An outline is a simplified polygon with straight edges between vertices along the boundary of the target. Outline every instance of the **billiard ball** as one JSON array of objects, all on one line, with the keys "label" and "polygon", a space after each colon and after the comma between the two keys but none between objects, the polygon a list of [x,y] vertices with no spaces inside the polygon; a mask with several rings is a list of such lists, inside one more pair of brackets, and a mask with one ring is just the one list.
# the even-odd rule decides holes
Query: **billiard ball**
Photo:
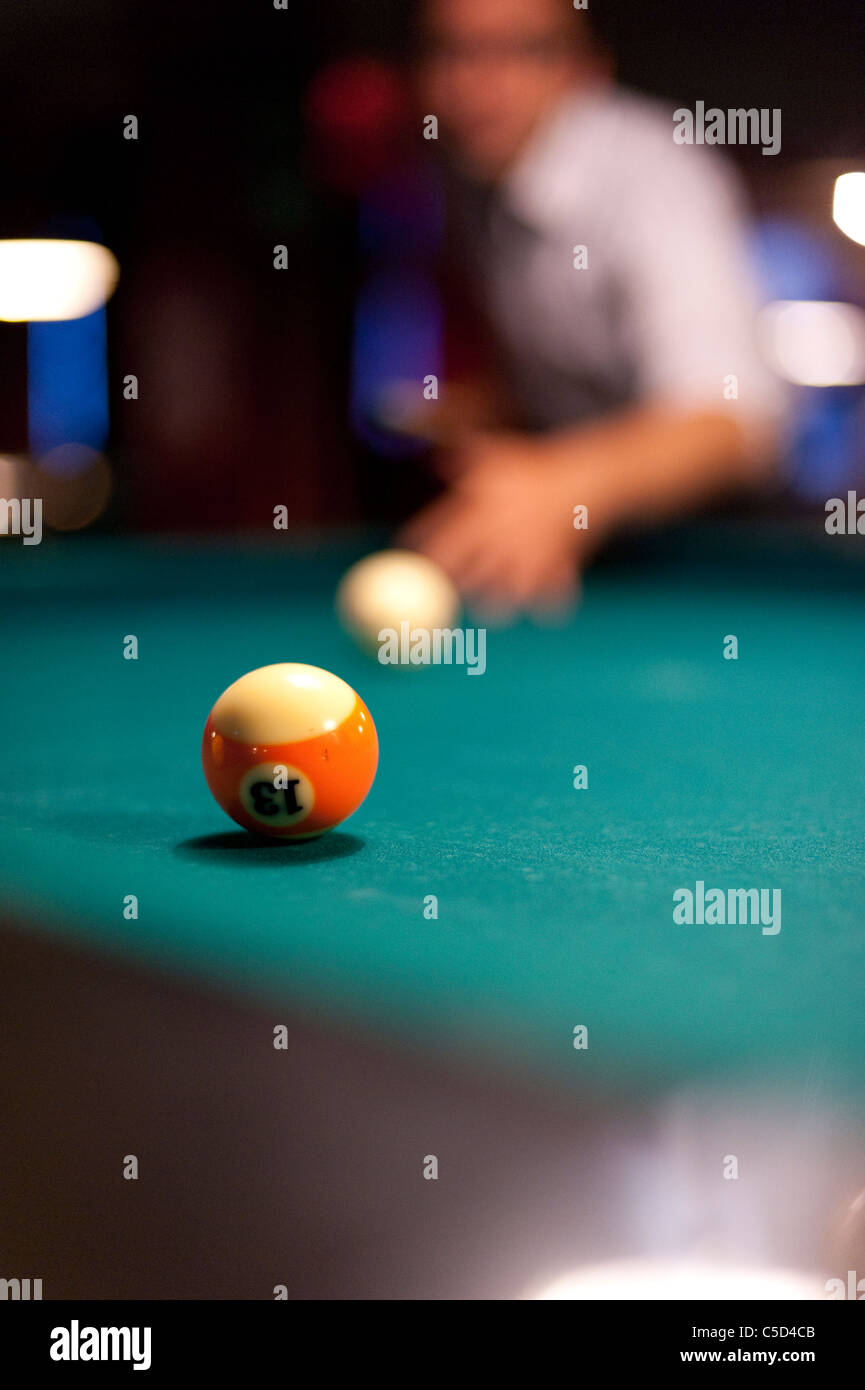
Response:
[{"label": "billiard ball", "polygon": [[328,831],[351,815],[365,798],[373,782],[378,763],[378,738],[370,712],[354,690],[341,678],[321,668],[298,663],[278,663],[249,672],[230,685],[217,700],[207,720],[202,741],[202,762],[207,783],[218,804],[239,824],[252,832],[282,839],[309,839]]},{"label": "billiard ball", "polygon": [[364,649],[373,653],[377,650],[385,629],[400,633],[402,623],[409,623],[409,631],[451,628],[459,615],[460,601],[457,590],[447,575],[435,562],[420,554],[405,550],[391,549],[366,556],[351,567],[344,576],[337,591],[336,602],[337,613],[344,628]]}]

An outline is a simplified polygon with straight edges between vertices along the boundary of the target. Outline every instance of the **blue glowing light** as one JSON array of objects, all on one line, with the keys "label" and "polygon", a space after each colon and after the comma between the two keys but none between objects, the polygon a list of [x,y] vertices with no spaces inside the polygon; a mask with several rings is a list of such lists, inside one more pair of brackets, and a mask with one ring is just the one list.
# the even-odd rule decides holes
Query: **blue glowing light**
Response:
[{"label": "blue glowing light", "polygon": [[37,457],[56,447],[71,443],[82,444],[99,451],[104,450],[109,430],[109,420],[105,309],[101,308],[82,318],[58,322],[33,322],[28,325],[28,393],[30,450]]}]

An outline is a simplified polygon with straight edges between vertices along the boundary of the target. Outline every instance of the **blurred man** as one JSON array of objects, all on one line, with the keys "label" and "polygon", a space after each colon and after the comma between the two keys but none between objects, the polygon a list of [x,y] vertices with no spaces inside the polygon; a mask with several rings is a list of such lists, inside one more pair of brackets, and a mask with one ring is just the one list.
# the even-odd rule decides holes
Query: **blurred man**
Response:
[{"label": "blurred man", "polygon": [[674,144],[672,111],[617,88],[609,80],[580,13],[566,0],[423,0],[416,79],[424,113],[436,114],[452,177],[451,222],[501,348],[518,431],[466,433],[451,453],[446,493],[412,521],[405,536],[449,570],[468,597],[501,610],[555,608],[573,596],[581,568],[599,543],[620,526],[672,517],[722,493],[759,482],[771,468],[782,408],[777,387],[757,356],[752,339],[756,299],[748,268],[737,185],[725,162],[714,151]]}]

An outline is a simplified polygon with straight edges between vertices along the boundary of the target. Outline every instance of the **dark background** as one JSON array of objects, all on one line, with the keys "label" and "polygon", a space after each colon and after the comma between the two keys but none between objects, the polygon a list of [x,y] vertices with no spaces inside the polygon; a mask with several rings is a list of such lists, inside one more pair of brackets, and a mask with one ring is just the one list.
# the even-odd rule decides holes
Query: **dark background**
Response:
[{"label": "dark background", "polygon": [[[146,7],[103,0],[6,0],[0,12],[2,147],[0,151],[0,235],[100,235],[121,261],[121,284],[109,306],[112,439],[117,492],[103,526],[175,528],[267,525],[274,502],[285,502],[296,525],[352,521],[382,513],[393,479],[350,434],[347,406],[352,294],[358,268],[353,191],[334,187],[322,160],[308,84],[330,62],[359,52],[391,60],[400,52],[408,7],[399,0],[326,0],[275,11],[269,1],[217,0],[205,7],[150,0]],[[753,150],[733,150],[758,210],[793,208],[803,218],[823,195],[811,195],[811,160],[861,165],[865,152],[861,79],[865,64],[865,32],[859,0],[774,4],[752,0],[689,7],[663,0],[651,5],[593,5],[592,20],[625,83],[677,103],[777,107],[783,110],[783,151],[772,160]],[[25,328],[0,324],[0,448],[23,452],[27,445]],[[140,401],[122,401],[122,377],[130,371],[141,377]],[[274,273],[271,248],[281,242],[289,247],[289,271]],[[123,117],[133,112],[140,120],[139,140],[122,139]],[[864,274],[861,247],[843,247],[857,278]]]}]

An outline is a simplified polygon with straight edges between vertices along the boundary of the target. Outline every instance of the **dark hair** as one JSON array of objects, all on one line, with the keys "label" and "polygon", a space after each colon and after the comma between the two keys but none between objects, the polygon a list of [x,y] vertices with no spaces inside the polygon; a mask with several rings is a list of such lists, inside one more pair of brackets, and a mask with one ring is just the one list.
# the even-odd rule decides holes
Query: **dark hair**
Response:
[{"label": "dark hair", "polygon": [[[402,0],[400,7],[400,53],[406,60],[415,60],[423,54],[427,40],[424,17],[431,0]],[[575,51],[582,51],[592,45],[593,31],[588,11],[575,9],[573,0],[556,0],[556,8],[561,12],[563,21],[569,21],[569,35]]]}]

